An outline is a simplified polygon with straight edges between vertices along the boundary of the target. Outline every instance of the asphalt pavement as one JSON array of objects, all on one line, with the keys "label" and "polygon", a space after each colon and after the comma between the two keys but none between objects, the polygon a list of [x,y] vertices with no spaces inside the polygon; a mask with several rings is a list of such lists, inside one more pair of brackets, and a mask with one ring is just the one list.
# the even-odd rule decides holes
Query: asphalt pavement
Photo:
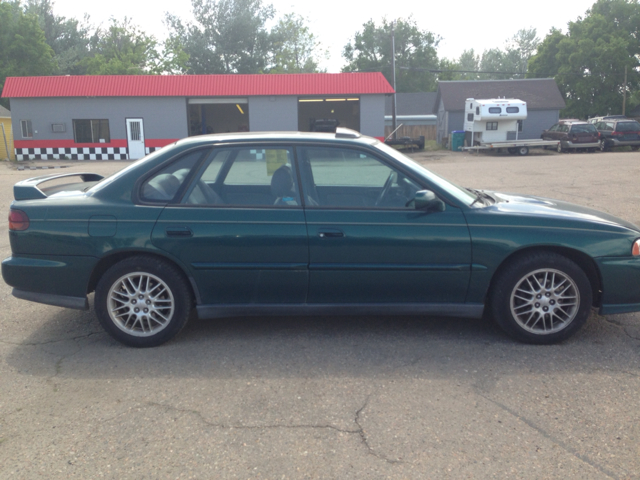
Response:
[{"label": "asphalt pavement", "polygon": [[[32,303],[12,298],[8,285],[0,281],[0,479],[69,479],[423,479],[502,478],[623,479],[640,478],[640,313],[600,317],[594,312],[580,333],[558,346],[533,346],[515,343],[487,320],[409,317],[250,318],[192,321],[174,341],[157,348],[140,350],[124,347],[103,332],[93,314]],[[558,198],[598,208],[640,225],[640,152],[621,152],[559,155],[551,152],[523,157],[430,152],[414,154],[415,160],[460,185]],[[15,164],[0,163],[0,213],[6,218],[15,181],[50,172],[14,170]],[[68,171],[114,172],[127,162],[57,162]],[[0,225],[0,258],[10,256],[6,219]],[[51,166],[53,162],[28,162],[27,166]]]}]

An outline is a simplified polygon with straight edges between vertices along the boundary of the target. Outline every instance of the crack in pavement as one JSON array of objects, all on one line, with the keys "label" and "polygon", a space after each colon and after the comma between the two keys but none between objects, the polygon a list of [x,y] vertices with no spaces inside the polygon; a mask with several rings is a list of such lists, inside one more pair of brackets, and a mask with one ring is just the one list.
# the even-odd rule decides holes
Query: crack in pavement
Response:
[{"label": "crack in pavement", "polygon": [[90,333],[73,337],[59,339],[40,342],[12,342],[4,340],[0,340],[0,343],[8,345],[17,346],[40,346],[63,342],[68,341],[74,341],[85,338],[88,338],[94,335],[105,333],[104,331],[95,331]]},{"label": "crack in pavement", "polygon": [[358,427],[357,429],[346,429],[340,428],[334,425],[300,424],[276,424],[254,425],[232,425],[221,423],[210,422],[200,411],[191,409],[184,409],[173,406],[155,402],[146,402],[146,405],[161,408],[167,411],[171,410],[196,416],[206,425],[215,428],[223,429],[252,430],[275,429],[322,429],[333,430],[341,433],[358,435],[362,443],[367,448],[367,453],[390,464],[399,464],[404,462],[397,460],[391,459],[376,452],[369,444],[368,438],[363,427],[360,423],[360,416],[368,405],[371,397],[371,393],[367,397],[363,406],[356,411],[354,421]]},{"label": "crack in pavement", "polygon": [[608,477],[614,479],[620,478],[615,473],[593,461],[587,456],[580,453],[568,445],[553,436],[543,429],[505,405],[484,395],[476,389],[476,394],[497,406],[539,433],[544,437],[557,445],[576,458],[596,469]]}]

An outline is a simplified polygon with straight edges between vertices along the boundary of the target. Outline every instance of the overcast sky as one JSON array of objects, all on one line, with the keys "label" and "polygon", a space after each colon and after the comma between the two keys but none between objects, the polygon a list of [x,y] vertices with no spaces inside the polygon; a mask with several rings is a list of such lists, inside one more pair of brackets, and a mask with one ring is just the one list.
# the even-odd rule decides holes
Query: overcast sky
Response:
[{"label": "overcast sky", "polygon": [[[567,23],[583,15],[596,0],[539,0],[535,2],[522,2],[511,0],[466,0],[431,2],[416,0],[357,1],[351,0],[307,0],[303,2],[288,0],[264,0],[265,4],[271,3],[280,15],[293,11],[307,18],[311,29],[323,46],[329,51],[330,57],[321,64],[329,73],[339,72],[344,63],[342,49],[367,20],[372,19],[378,23],[385,15],[388,19],[405,18],[411,14],[421,29],[429,31],[441,37],[438,49],[439,58],[455,59],[466,49],[473,48],[478,54],[489,48],[503,47],[506,40],[523,28],[536,28],[541,40],[553,26],[566,31]],[[165,11],[187,19],[191,18],[191,2],[187,0],[140,0],[136,2],[129,0],[118,0],[79,2],[75,0],[55,0],[54,11],[59,16],[81,18],[86,13],[90,15],[92,24],[106,23],[111,15],[119,19],[128,16],[144,31],[160,40],[165,39],[166,31],[163,22]]]}]

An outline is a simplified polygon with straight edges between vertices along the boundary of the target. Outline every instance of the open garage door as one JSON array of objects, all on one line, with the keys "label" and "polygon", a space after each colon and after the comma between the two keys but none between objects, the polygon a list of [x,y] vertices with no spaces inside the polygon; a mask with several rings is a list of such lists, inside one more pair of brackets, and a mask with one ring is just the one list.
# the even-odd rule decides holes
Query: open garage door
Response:
[{"label": "open garage door", "polygon": [[247,98],[197,98],[188,100],[189,135],[191,136],[212,133],[221,133],[249,131],[249,107]]},{"label": "open garage door", "polygon": [[318,97],[301,97],[298,101],[298,124],[299,131],[335,131],[336,126],[352,129],[358,131],[360,130],[360,100],[356,97],[326,97],[322,98]]}]

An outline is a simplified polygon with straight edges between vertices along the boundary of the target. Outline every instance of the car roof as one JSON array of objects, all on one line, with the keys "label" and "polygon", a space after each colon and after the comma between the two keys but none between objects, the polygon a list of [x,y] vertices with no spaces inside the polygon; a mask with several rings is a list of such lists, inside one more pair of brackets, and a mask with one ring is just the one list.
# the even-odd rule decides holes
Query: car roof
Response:
[{"label": "car roof", "polygon": [[354,130],[343,128],[337,128],[335,133],[309,132],[304,132],[292,131],[286,132],[280,131],[248,132],[240,132],[200,135],[188,137],[177,141],[175,145],[186,145],[191,144],[194,146],[201,144],[236,142],[269,141],[297,141],[327,142],[334,141],[348,141],[348,143],[360,143],[366,145],[372,145],[380,141],[376,138],[365,136]]}]

